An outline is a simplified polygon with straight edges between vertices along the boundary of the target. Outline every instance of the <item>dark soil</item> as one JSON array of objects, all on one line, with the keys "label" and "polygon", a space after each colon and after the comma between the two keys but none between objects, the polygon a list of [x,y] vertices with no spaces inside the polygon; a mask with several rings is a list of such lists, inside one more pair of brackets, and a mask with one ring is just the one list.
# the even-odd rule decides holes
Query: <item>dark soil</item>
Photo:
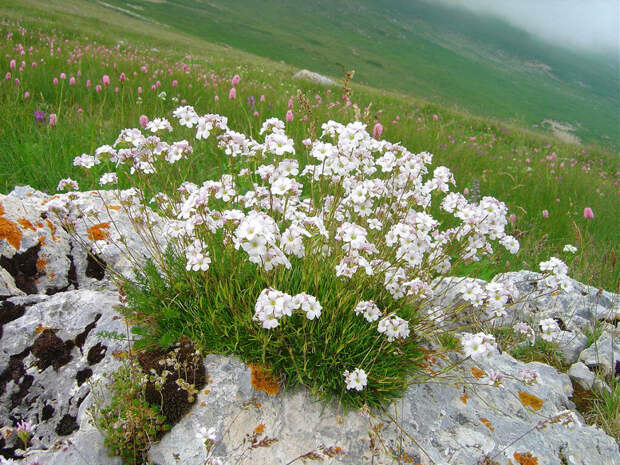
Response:
[{"label": "dark soil", "polygon": [[[169,351],[157,350],[143,352],[138,355],[138,360],[145,373],[149,373],[152,368],[160,375],[164,369],[173,372],[168,377],[160,392],[156,391],[154,383],[148,383],[146,389],[146,399],[149,403],[159,406],[162,413],[171,425],[177,423],[189,410],[195,401],[196,395],[191,403],[188,399],[188,393],[176,384],[179,375],[173,367],[160,365],[159,361],[167,358],[172,354],[173,346]],[[196,363],[192,363],[195,348],[189,339],[180,343],[180,349],[176,358],[181,364],[186,363],[189,368],[180,370],[181,378],[195,386],[198,391],[203,387],[206,381],[206,372],[201,357]]]},{"label": "dark soil", "polygon": [[78,371],[76,375],[76,379],[78,386],[81,386],[85,381],[91,377],[93,373],[92,369],[89,368],[85,368],[79,371]]}]

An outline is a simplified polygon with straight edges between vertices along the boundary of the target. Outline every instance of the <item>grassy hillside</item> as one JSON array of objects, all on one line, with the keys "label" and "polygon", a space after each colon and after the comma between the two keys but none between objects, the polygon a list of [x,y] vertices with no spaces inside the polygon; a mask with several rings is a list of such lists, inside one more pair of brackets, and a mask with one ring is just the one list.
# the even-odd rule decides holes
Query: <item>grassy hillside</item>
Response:
[{"label": "grassy hillside", "polygon": [[[493,263],[482,263],[474,272],[485,279],[500,271],[534,267],[554,254],[570,262],[572,276],[595,285],[617,291],[620,269],[615,258],[618,252],[620,167],[617,154],[600,148],[572,145],[496,120],[478,117],[410,96],[354,84],[349,106],[338,87],[328,89],[290,79],[297,69],[220,45],[84,0],[9,0],[0,4],[0,36],[0,104],[4,110],[0,115],[0,192],[8,192],[18,183],[54,192],[60,178],[70,177],[79,181],[82,189],[95,187],[97,183],[72,164],[73,157],[92,152],[100,145],[113,143],[121,128],[137,127],[139,115],[171,117],[171,111],[185,101],[201,113],[219,113],[228,117],[230,126],[258,137],[257,130],[265,119],[274,116],[283,120],[291,102],[294,121],[287,126],[287,132],[298,141],[309,135],[312,123],[318,126],[331,118],[346,123],[360,118],[371,127],[378,121],[384,126],[384,139],[402,142],[410,151],[434,153],[434,166],[446,165],[455,173],[458,191],[467,190],[471,199],[490,194],[505,202],[516,218],[511,231],[521,239],[523,249],[516,257],[505,255]],[[207,158],[187,176],[198,183],[212,175],[218,168]],[[229,99],[230,80],[235,73],[241,76],[236,99]],[[561,252],[567,242],[580,248],[575,256]],[[587,206],[594,210],[594,220],[585,220],[582,213]],[[309,102],[305,109],[295,97],[299,90]],[[58,116],[56,127],[48,125],[51,112]],[[97,90],[106,74],[112,83]],[[412,79],[403,70],[392,78]],[[35,110],[45,114],[41,122],[34,117]],[[306,153],[300,144],[298,153]]]},{"label": "grassy hillside", "polygon": [[589,55],[573,52],[544,43],[533,36],[500,20],[424,1],[380,0],[313,1],[291,0],[248,0],[241,4],[227,1],[173,0],[93,1],[130,16],[148,18],[158,23],[212,42],[224,44],[275,60],[333,75],[341,75],[344,70],[356,69],[356,81],[378,87],[398,90],[484,115],[515,121],[524,126],[540,126],[544,120],[554,120],[569,124],[580,139],[619,148],[620,136],[617,57]]}]

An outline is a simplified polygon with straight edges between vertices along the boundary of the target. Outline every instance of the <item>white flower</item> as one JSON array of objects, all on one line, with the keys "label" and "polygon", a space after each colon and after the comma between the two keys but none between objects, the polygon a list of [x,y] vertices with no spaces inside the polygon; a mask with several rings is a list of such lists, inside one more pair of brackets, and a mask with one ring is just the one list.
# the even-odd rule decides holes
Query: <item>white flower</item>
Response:
[{"label": "white flower", "polygon": [[99,182],[100,185],[115,184],[119,183],[118,182],[118,178],[116,173],[112,172],[107,172],[109,173],[105,173],[100,177]]},{"label": "white flower", "polygon": [[73,163],[74,166],[80,166],[89,169],[101,162],[95,157],[88,154],[82,154],[81,156],[74,158]]},{"label": "white flower", "polygon": [[563,249],[563,252],[570,253],[575,253],[578,251],[577,247],[574,246],[570,244],[566,244]]},{"label": "white flower", "polygon": [[194,436],[202,442],[210,441],[211,442],[217,442],[217,433],[215,428],[213,427],[207,429],[205,426],[200,426]]},{"label": "white flower", "polygon": [[407,321],[401,318],[396,315],[390,315],[380,320],[377,328],[379,333],[386,334],[388,337],[388,342],[391,342],[395,339],[403,339],[409,336],[410,332]]},{"label": "white flower", "polygon": [[64,178],[66,179],[61,179],[57,187],[57,190],[63,190],[67,188],[67,187],[71,187],[74,190],[78,190],[79,186],[77,182],[69,178]]},{"label": "white flower", "polygon": [[381,315],[381,311],[373,301],[360,301],[357,305],[354,310],[355,314],[363,314],[364,318],[369,322],[377,321]]},{"label": "white flower", "polygon": [[541,337],[545,340],[550,342],[553,341],[561,330],[556,320],[552,318],[548,318],[540,321],[539,323],[541,331]]},{"label": "white flower", "polygon": [[352,372],[347,371],[349,370],[344,371],[343,375],[345,376],[346,388],[350,390],[354,389],[360,391],[367,385],[367,376],[364,370],[357,368]]},{"label": "white flower", "polygon": [[207,271],[211,262],[208,252],[204,247],[200,240],[196,240],[187,247],[185,253],[187,261],[186,266],[186,270],[191,271]]},{"label": "white flower", "polygon": [[519,379],[524,383],[529,385],[533,384],[537,382],[539,376],[537,372],[532,370],[526,369],[525,369],[521,371]]},{"label": "white flower", "polygon": [[483,333],[472,334],[468,333],[464,333],[461,337],[461,341],[464,351],[466,357],[471,357],[472,359],[476,359],[489,356],[497,350],[495,339],[492,335],[488,335]]}]

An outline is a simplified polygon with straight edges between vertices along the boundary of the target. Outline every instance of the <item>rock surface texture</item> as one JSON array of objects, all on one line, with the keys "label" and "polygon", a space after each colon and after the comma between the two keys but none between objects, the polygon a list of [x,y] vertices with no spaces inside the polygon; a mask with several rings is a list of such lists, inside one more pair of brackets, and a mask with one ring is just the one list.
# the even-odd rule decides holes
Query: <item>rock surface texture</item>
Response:
[{"label": "rock surface texture", "polygon": [[[534,325],[546,318],[555,318],[569,344],[564,355],[574,363],[567,375],[541,363],[523,363],[504,353],[475,362],[467,360],[451,372],[451,380],[411,385],[402,399],[379,412],[344,412],[336,405],[318,403],[306,389],[296,389],[270,396],[251,387],[251,369],[234,357],[207,355],[204,362],[209,382],[200,392],[192,409],[150,451],[150,459],[157,465],[204,465],[208,459],[221,464],[284,465],[299,457],[323,457],[322,463],[299,460],[293,463],[360,464],[392,464],[407,463],[469,465],[486,463],[560,465],[620,464],[619,444],[597,427],[575,424],[570,428],[556,422],[541,424],[576,406],[572,403],[573,381],[585,389],[593,385],[592,367],[618,376],[619,338],[615,325],[620,317],[620,297],[573,281],[572,292],[552,296],[536,288],[536,273],[520,272],[503,274],[496,279],[513,281],[522,292],[538,298],[519,305],[503,320],[527,321]],[[85,212],[99,211],[99,218],[75,224],[77,236],[68,234],[46,206],[53,198],[28,188],[19,188],[0,199],[0,425],[5,433],[23,419],[36,425],[31,445],[24,458],[14,435],[0,435],[0,455],[24,464],[83,465],[121,465],[121,459],[108,456],[101,433],[89,422],[88,408],[93,405],[93,386],[105,395],[105,374],[118,368],[126,343],[104,335],[126,332],[125,322],[117,312],[118,294],[110,275],[113,267],[128,275],[132,267],[118,250],[105,243],[106,235],[124,234],[138,257],[149,255],[113,193],[77,193],[77,200]],[[458,360],[458,355],[437,357],[429,355],[427,363],[434,370]],[[204,438],[197,434],[200,427],[212,428],[217,439],[209,453],[204,445]],[[596,324],[602,329],[600,339],[588,348],[584,331]],[[502,373],[501,387],[493,386],[489,378],[494,373]],[[521,379],[534,371],[538,381],[526,385]],[[449,293],[446,298],[458,301],[458,293]],[[97,253],[94,264],[86,250]]]}]

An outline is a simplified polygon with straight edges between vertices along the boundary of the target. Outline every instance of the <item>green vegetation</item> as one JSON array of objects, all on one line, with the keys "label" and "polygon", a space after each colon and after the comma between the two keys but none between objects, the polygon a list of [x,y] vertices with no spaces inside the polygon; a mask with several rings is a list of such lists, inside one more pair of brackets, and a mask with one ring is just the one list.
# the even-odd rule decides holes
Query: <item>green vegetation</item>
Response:
[{"label": "green vegetation", "polygon": [[110,0],[107,4],[126,15],[145,17],[191,35],[295,66],[336,76],[355,68],[358,82],[385,89],[393,89],[482,115],[514,121],[523,126],[540,125],[545,119],[568,123],[575,128],[575,134],[587,142],[598,142],[618,148],[620,143],[618,112],[620,105],[617,82],[619,57],[593,55],[575,52],[551,45],[495,17],[485,16],[427,1],[380,0],[312,1],[249,0],[241,5],[222,0],[203,2],[194,0],[134,1]]}]

